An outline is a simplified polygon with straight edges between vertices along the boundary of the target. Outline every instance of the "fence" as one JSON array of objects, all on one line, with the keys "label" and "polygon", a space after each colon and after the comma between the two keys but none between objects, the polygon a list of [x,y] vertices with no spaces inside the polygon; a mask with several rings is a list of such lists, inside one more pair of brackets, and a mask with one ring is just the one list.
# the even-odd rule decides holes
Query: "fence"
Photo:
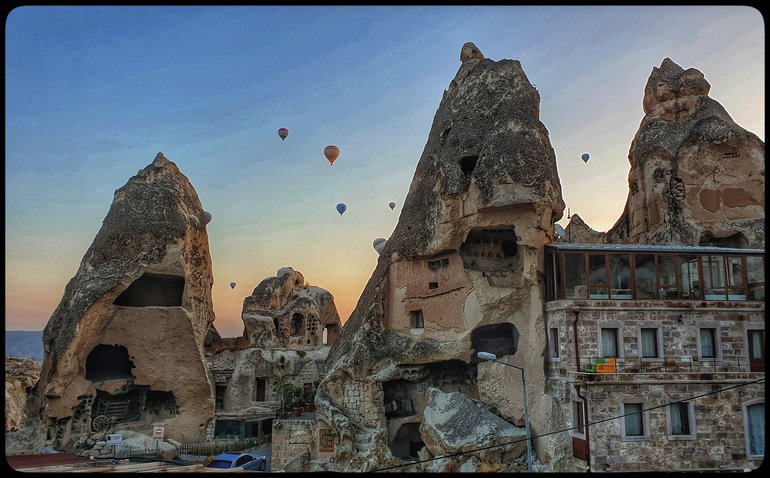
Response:
[{"label": "fence", "polygon": [[217,439],[212,442],[207,442],[188,444],[182,444],[179,449],[179,455],[206,456],[214,456],[221,453],[248,450],[271,442],[271,434],[267,434],[262,436],[243,439],[233,438],[232,442],[230,439],[221,440]]},{"label": "fence", "polygon": [[701,373],[731,372],[733,373],[764,372],[764,361],[751,360],[747,357],[727,358],[718,357],[710,358],[705,358],[694,356],[672,356],[658,359],[647,359],[643,360],[638,357],[625,357],[617,359],[614,368],[610,371],[601,371],[600,365],[608,364],[609,360],[601,357],[580,358],[581,366],[579,372],[586,373]]}]

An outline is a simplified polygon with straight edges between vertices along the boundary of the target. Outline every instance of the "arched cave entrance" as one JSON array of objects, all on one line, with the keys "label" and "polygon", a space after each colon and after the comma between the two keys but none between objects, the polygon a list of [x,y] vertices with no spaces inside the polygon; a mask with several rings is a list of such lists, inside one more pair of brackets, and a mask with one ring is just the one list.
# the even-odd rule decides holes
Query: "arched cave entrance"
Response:
[{"label": "arched cave entrance", "polygon": [[134,364],[130,359],[126,346],[99,344],[92,349],[86,360],[86,379],[93,381],[100,381],[116,379],[133,379],[134,377],[130,371],[134,368]]},{"label": "arched cave entrance", "polygon": [[418,458],[418,451],[425,446],[419,431],[420,423],[404,423],[399,429],[390,446],[391,451],[393,455],[401,459],[410,461]]},{"label": "arched cave entrance", "polygon": [[517,350],[519,335],[518,331],[514,325],[509,323],[504,323],[479,327],[472,332],[472,340],[473,354],[471,360],[472,363],[477,363],[481,360],[475,354],[481,351],[495,354],[499,358],[505,355],[514,355]]},{"label": "arched cave entrance", "polygon": [[731,248],[748,248],[748,241],[745,235],[741,232],[737,232],[734,234],[724,237],[714,237],[712,231],[704,231],[699,240],[699,246],[707,246]]},{"label": "arched cave entrance", "polygon": [[145,307],[150,306],[173,307],[182,305],[182,299],[185,283],[185,278],[181,276],[162,274],[146,273],[136,280],[114,300],[113,305],[129,307]]}]

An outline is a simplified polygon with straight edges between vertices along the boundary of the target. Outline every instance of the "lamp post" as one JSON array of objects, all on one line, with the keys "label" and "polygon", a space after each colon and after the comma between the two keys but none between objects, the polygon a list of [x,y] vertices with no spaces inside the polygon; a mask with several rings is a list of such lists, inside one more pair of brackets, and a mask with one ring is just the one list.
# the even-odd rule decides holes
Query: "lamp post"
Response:
[{"label": "lamp post", "polygon": [[504,362],[498,360],[495,354],[486,352],[477,352],[477,356],[481,359],[499,363],[508,366],[515,368],[521,371],[521,376],[523,387],[524,408],[525,416],[525,422],[527,442],[527,456],[528,472],[532,472],[532,462],[531,437],[529,423],[527,391],[524,372],[523,368]]}]

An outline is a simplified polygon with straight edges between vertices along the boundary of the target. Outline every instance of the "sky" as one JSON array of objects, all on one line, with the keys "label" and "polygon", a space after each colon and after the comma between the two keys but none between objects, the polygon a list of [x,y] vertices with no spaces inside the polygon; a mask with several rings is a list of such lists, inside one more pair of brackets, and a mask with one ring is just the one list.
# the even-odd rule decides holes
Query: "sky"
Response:
[{"label": "sky", "polygon": [[[736,122],[765,141],[765,31],[760,11],[747,6],[376,6],[75,7],[27,6],[13,9],[6,18],[5,148],[6,330],[43,330],[111,206],[114,193],[162,152],[189,178],[213,221],[207,226],[214,280],[212,292],[216,327],[223,336],[242,335],[242,302],[261,281],[287,266],[301,272],[308,283],[331,291],[343,322],[349,317],[378,260],[371,241],[393,232],[443,93],[460,67],[459,54],[464,42],[473,42],[488,59],[517,59],[541,96],[541,120],[549,131],[566,205],[596,230],[607,231],[622,213],[628,191],[628,149],[642,118],[642,93],[651,71],[667,56],[684,68],[699,68],[711,85],[710,96],[721,103]],[[332,167],[324,157],[324,147],[333,144],[342,151]],[[276,131],[283,126],[291,132],[283,142]],[[348,207],[342,216],[334,208],[341,201]],[[591,154],[588,164],[579,159],[584,152]]]}]

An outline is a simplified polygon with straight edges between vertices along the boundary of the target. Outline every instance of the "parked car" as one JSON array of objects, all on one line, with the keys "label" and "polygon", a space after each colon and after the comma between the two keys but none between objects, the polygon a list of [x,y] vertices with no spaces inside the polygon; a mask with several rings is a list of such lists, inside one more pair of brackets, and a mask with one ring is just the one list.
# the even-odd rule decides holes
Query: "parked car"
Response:
[{"label": "parked car", "polygon": [[264,471],[266,468],[266,456],[256,457],[247,453],[231,452],[233,453],[223,453],[218,455],[210,462],[205,466],[208,468],[218,468],[222,469],[235,468],[242,468],[245,470],[255,470]]}]

